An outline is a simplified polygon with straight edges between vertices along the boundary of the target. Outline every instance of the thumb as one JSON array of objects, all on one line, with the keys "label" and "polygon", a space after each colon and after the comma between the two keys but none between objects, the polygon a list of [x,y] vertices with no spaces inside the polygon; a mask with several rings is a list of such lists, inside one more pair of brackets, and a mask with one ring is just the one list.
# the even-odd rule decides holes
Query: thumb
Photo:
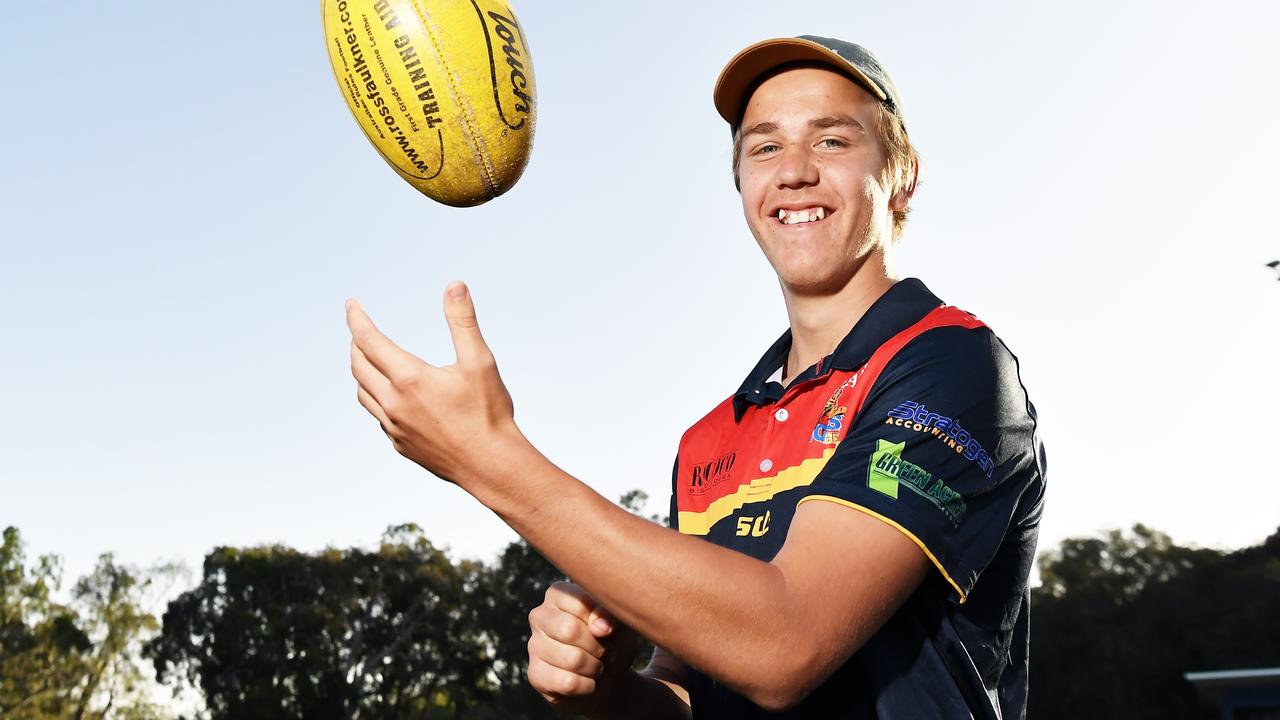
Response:
[{"label": "thumb", "polygon": [[489,356],[490,352],[480,332],[472,299],[465,283],[456,280],[446,288],[444,303],[444,311],[451,335],[459,365],[471,365]]},{"label": "thumb", "polygon": [[593,609],[588,619],[587,624],[593,636],[598,638],[602,638],[610,634],[616,626],[616,619],[602,606],[597,604]]}]

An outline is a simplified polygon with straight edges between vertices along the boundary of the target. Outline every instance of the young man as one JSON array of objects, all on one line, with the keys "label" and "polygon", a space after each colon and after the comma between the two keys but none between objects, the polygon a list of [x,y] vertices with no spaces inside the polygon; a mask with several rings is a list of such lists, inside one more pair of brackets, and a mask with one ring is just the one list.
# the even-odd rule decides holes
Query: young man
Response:
[{"label": "young man", "polygon": [[[359,401],[377,418],[399,452],[466,490],[498,514],[576,582],[555,584],[531,615],[529,682],[563,710],[601,718],[879,718],[1022,717],[1026,711],[1029,579],[1044,491],[1043,458],[1031,405],[1018,377],[1016,360],[994,334],[970,314],[942,304],[917,279],[897,280],[891,257],[918,176],[898,94],[880,64],[860,46],[821,37],[768,40],[741,51],[723,71],[715,92],[716,107],[735,132],[735,169],[747,223],[779,279],[791,324],[732,395],[684,434],[673,474],[671,521],[676,533],[631,516],[551,464],[519,433],[493,357],[481,337],[465,285],[450,285],[444,302],[459,362],[435,369],[391,344],[353,301],[347,305]],[[638,632],[659,647],[644,673],[630,671]]]}]

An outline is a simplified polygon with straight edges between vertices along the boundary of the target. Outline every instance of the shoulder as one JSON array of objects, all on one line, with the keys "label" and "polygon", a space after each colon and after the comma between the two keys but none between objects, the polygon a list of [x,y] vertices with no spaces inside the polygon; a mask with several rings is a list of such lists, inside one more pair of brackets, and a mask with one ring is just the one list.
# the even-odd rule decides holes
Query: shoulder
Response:
[{"label": "shoulder", "polygon": [[972,327],[937,327],[921,334],[894,354],[870,389],[855,431],[887,433],[895,443],[925,433],[944,440],[947,448],[974,462],[987,478],[998,481],[998,467],[1010,474],[1031,468],[1035,476],[1042,478],[1044,459],[1036,412],[1020,376],[1018,359],[989,326]]},{"label": "shoulder", "polygon": [[1028,414],[1030,410],[1027,391],[1020,378],[1018,359],[990,327],[983,325],[972,329],[952,326],[933,328],[921,334],[899,350],[887,364],[871,389],[872,396],[894,393],[917,393],[923,397],[950,398],[968,405],[977,402],[990,403],[1003,413]]},{"label": "shoulder", "polygon": [[734,396],[730,396],[718,404],[709,412],[686,430],[681,440],[682,447],[704,440],[711,440],[720,436],[727,428],[735,424]]}]

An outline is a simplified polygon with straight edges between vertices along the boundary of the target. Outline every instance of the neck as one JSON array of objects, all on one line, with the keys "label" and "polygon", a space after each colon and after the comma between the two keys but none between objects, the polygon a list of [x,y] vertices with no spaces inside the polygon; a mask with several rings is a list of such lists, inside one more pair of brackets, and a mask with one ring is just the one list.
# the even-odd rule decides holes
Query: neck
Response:
[{"label": "neck", "polygon": [[792,344],[784,370],[785,377],[790,379],[832,352],[872,305],[897,281],[897,277],[888,266],[884,252],[880,247],[869,254],[844,286],[834,292],[819,294],[799,294],[783,284],[783,292],[792,334]]}]

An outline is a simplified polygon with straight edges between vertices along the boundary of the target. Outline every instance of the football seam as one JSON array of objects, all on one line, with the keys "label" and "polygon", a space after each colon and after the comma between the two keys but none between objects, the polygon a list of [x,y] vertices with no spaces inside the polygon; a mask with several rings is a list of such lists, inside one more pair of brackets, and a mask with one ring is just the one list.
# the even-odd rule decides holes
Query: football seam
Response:
[{"label": "football seam", "polygon": [[440,65],[444,70],[452,99],[461,111],[468,145],[481,171],[482,178],[492,197],[497,195],[497,186],[493,179],[494,171],[489,165],[489,159],[479,146],[479,134],[474,125],[473,110],[464,97],[459,93],[454,72],[440,46],[434,25],[418,0],[410,1],[428,35]]}]

